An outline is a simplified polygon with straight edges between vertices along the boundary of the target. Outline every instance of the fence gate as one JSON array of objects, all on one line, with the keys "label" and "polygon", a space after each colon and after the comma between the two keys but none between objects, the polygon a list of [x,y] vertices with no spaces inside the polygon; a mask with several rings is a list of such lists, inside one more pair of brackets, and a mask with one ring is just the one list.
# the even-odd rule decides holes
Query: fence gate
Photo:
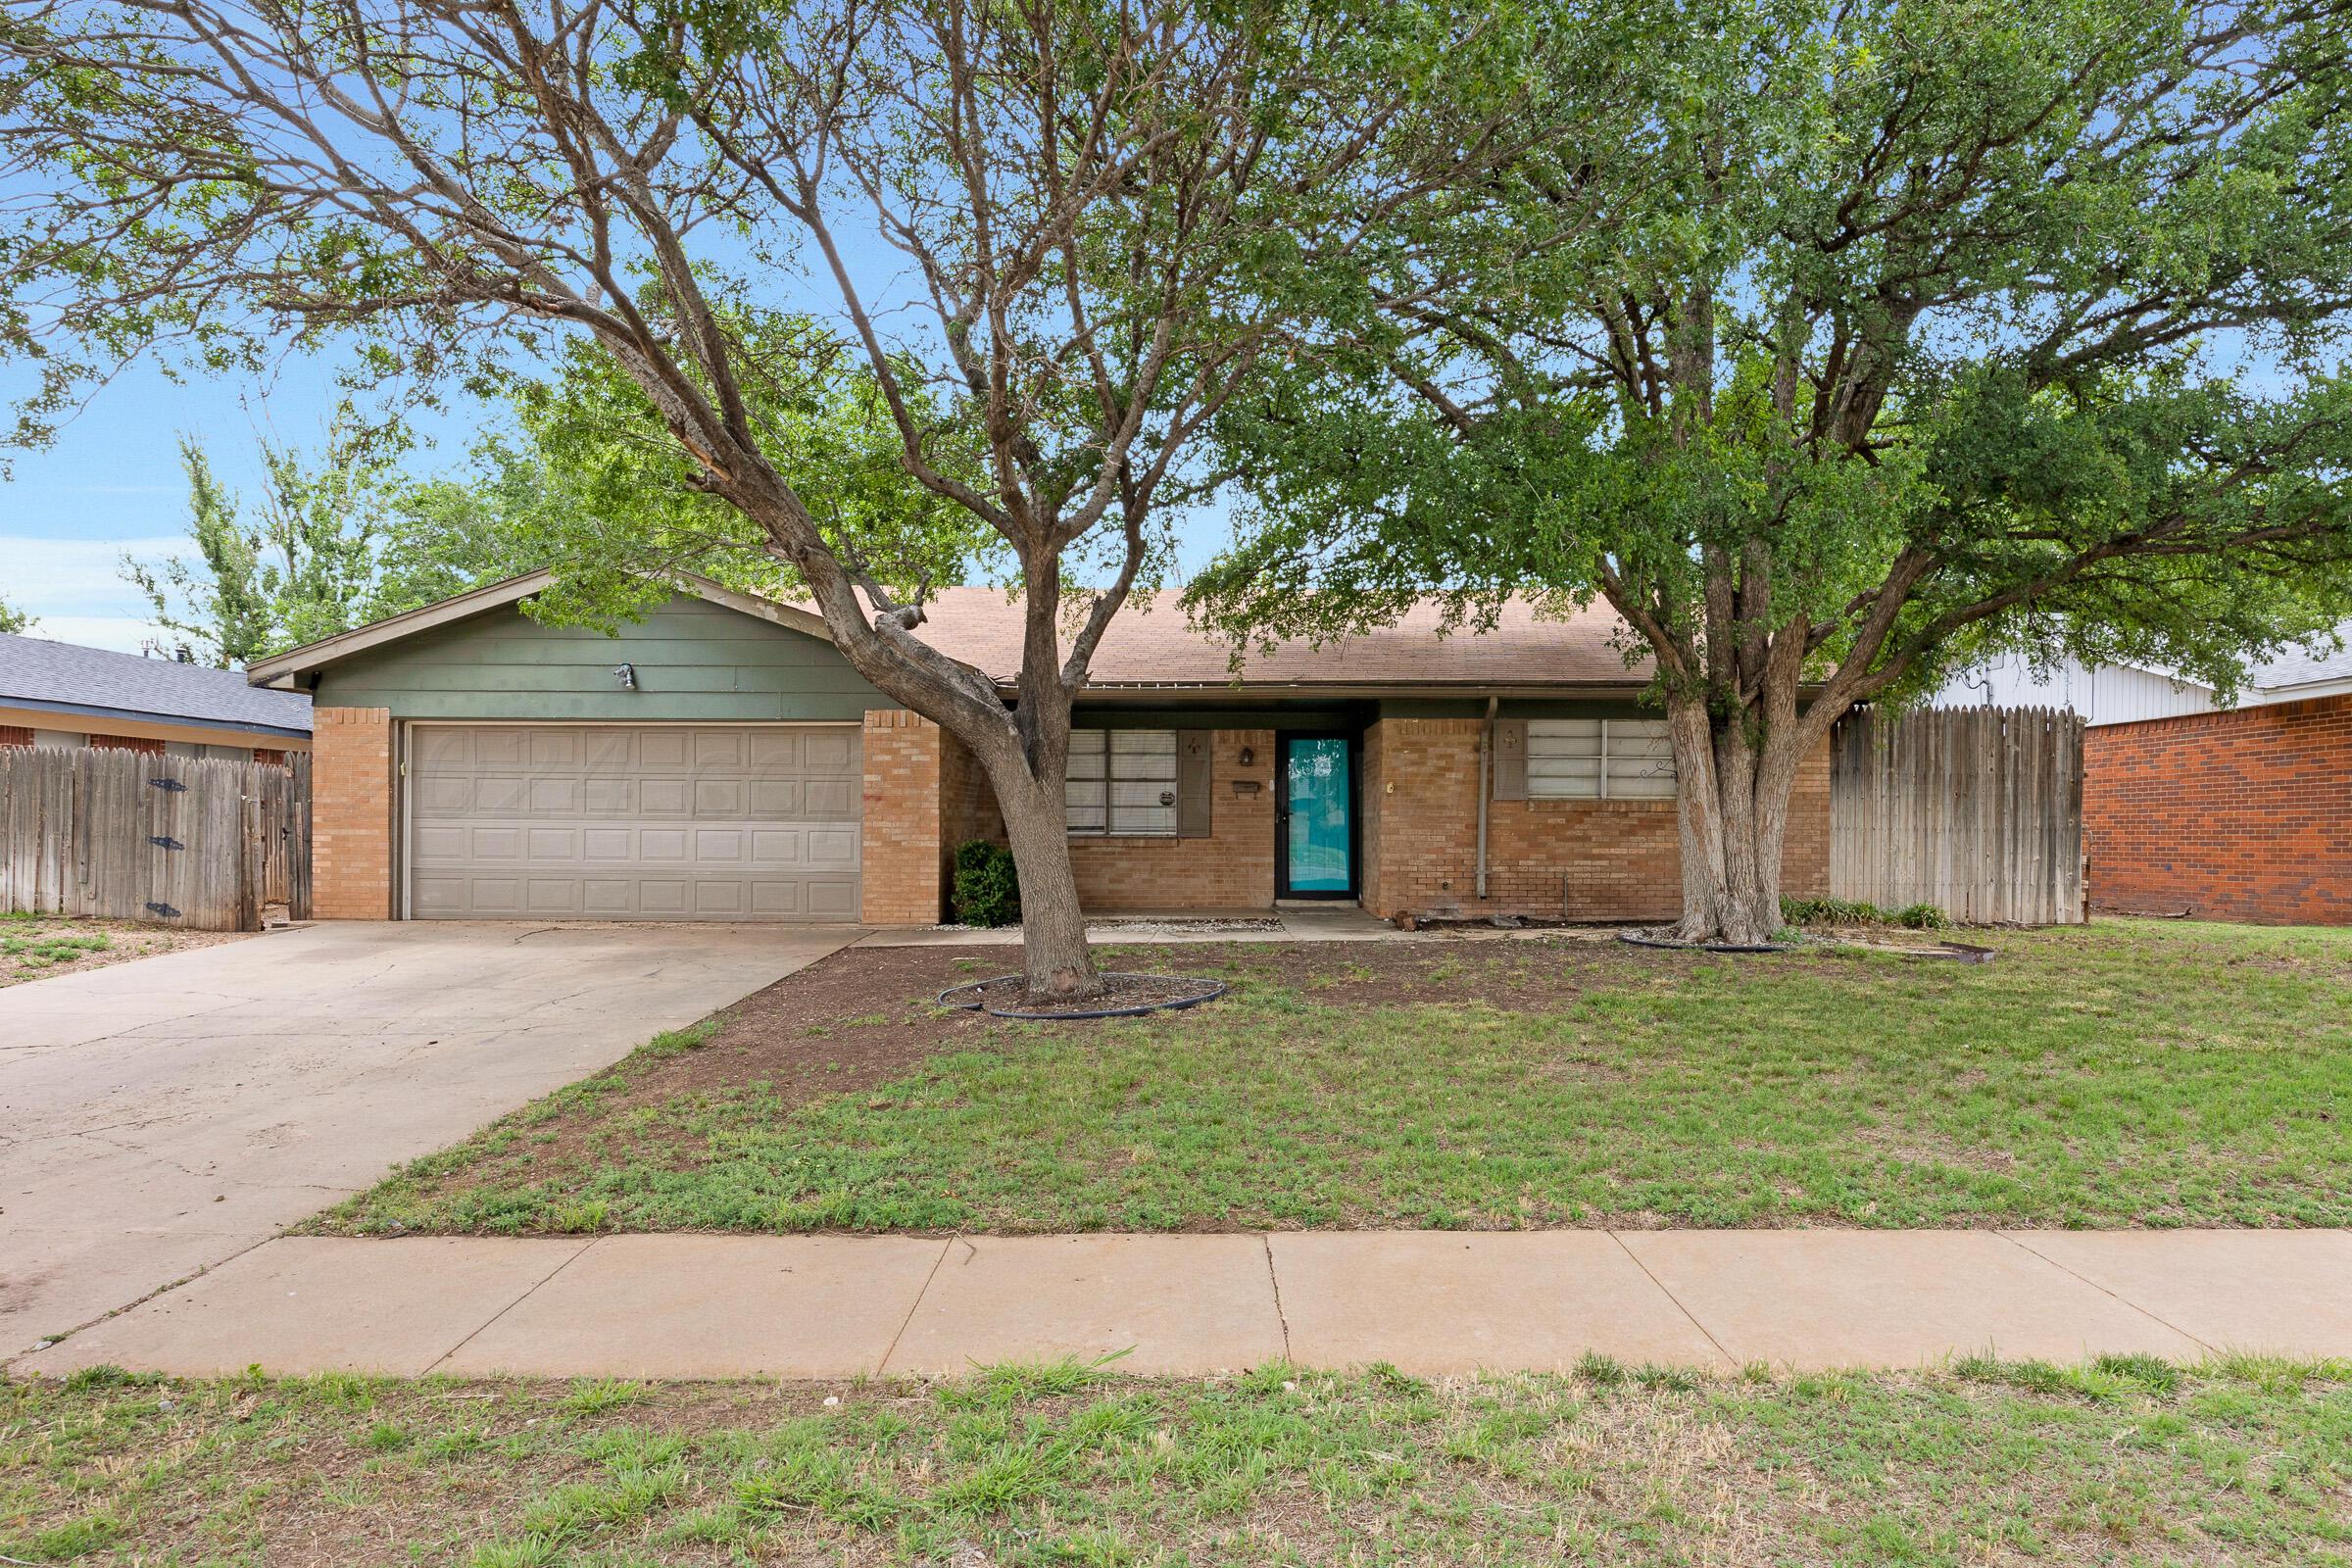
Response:
[{"label": "fence gate", "polygon": [[267,906],[283,905],[292,919],[310,918],[310,757],[296,753],[285,765],[224,760],[172,758],[110,749],[0,747],[0,910],[139,919],[202,929],[257,930]]},{"label": "fence gate", "polygon": [[1840,719],[1833,731],[1830,881],[1833,896],[1896,908],[1924,901],[1969,922],[2076,923],[2083,918],[2082,808],[2083,720],[2064,710],[1980,708],[1919,711],[1896,719],[1863,709]]}]

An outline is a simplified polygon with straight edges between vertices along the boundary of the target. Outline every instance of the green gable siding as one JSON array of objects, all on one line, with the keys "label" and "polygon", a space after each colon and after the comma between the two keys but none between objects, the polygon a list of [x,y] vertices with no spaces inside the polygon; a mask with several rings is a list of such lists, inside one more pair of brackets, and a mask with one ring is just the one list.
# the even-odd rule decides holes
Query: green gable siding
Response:
[{"label": "green gable siding", "polygon": [[[388,708],[397,719],[666,721],[857,721],[869,709],[899,707],[855,672],[829,643],[692,597],[680,596],[612,637],[588,628],[543,625],[514,608],[503,608],[354,657],[320,670],[314,701],[320,706]],[[621,690],[612,669],[624,662],[635,665],[638,690]]]}]

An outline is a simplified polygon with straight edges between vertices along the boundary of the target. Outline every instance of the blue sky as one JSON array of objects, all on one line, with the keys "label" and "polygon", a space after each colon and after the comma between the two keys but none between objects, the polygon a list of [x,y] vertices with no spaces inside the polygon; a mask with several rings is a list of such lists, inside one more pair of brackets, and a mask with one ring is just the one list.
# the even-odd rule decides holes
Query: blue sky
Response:
[{"label": "blue sky", "polygon": [[[250,494],[260,482],[258,437],[309,449],[318,446],[337,396],[330,368],[321,362],[289,362],[268,383],[177,385],[153,368],[135,368],[101,389],[48,449],[8,454],[14,476],[0,484],[0,599],[38,616],[33,635],[136,654],[152,632],[148,604],[119,570],[124,554],[151,559],[185,550],[187,493],[177,449],[181,434],[203,443],[218,474],[234,489]],[[419,472],[459,466],[480,415],[460,409],[420,427],[433,442],[410,463]],[[1204,563],[1227,531],[1223,518],[1212,514],[1194,521],[1184,535],[1181,565],[1190,570]]]},{"label": "blue sky", "polygon": [[[316,445],[335,399],[329,372],[316,362],[293,362],[267,383],[180,385],[146,367],[132,368],[102,389],[47,449],[7,454],[13,476],[0,485],[0,598],[38,616],[37,636],[136,653],[149,632],[147,603],[119,571],[125,553],[150,559],[183,549],[187,521],[186,487],[178,457],[178,438],[187,433],[204,444],[222,477],[242,492],[257,488],[259,433],[296,445]],[[454,464],[464,443],[445,436],[435,457]]]}]

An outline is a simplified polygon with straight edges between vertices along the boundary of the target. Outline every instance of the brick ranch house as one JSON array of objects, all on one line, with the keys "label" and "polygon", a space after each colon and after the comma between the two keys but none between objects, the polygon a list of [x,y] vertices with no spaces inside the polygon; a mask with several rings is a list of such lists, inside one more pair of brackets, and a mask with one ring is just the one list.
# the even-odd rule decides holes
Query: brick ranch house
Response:
[{"label": "brick ranch house", "polygon": [[2273,923],[2352,924],[2352,650],[2330,655],[2291,654],[2255,668],[2235,708],[2221,709],[2211,688],[2148,668],[2066,664],[2038,673],[2014,658],[1947,686],[1938,706],[1959,706],[1972,691],[1980,702],[2069,706],[2085,718],[2083,824],[2090,903],[2099,909]]},{"label": "brick ranch house", "polygon": [[[249,678],[314,699],[316,911],[322,918],[542,918],[826,920],[927,925],[945,917],[956,845],[1003,834],[985,778],[960,743],[872,688],[840,658],[816,615],[697,579],[619,637],[534,622],[518,607],[548,579],[538,572],[296,650],[255,666]],[[1082,899],[1093,911],[1261,911],[1291,899],[1351,901],[1376,913],[1451,911],[1623,919],[1671,918],[1680,903],[1673,771],[1659,716],[1636,701],[1645,676],[1612,648],[1607,614],[1546,622],[1517,609],[1491,634],[1439,637],[1434,613],[1322,650],[1290,645],[1250,659],[1235,679],[1223,645],[1191,631],[1174,605],[1138,600],[1112,624],[1079,707],[1066,812]],[[1018,662],[1019,616],[1002,591],[959,587],[939,595],[919,635],[961,662],[1007,682]],[[1830,771],[1826,746],[1804,770],[1793,806],[1783,875],[1791,894],[1827,890]]]}]

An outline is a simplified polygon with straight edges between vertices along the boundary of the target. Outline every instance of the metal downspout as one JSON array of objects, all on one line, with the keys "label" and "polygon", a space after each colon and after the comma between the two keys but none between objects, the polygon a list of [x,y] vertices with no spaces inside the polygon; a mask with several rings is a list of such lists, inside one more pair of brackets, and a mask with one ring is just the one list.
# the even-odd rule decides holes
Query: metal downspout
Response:
[{"label": "metal downspout", "polygon": [[1477,823],[1476,897],[1482,901],[1487,898],[1489,822],[1493,758],[1492,741],[1499,698],[1489,696],[1480,741],[1479,794]]}]

